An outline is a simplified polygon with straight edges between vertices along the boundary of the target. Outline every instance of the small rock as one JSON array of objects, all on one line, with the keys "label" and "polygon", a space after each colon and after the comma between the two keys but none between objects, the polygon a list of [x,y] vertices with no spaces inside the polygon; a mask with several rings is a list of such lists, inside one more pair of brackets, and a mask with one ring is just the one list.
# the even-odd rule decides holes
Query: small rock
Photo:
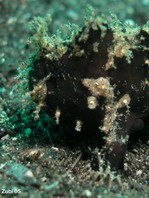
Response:
[{"label": "small rock", "polygon": [[7,175],[13,176],[20,184],[29,185],[38,185],[37,182],[37,181],[32,172],[32,171],[25,166],[21,164],[15,163],[13,163],[9,165],[9,168],[7,172]]},{"label": "small rock", "polygon": [[42,158],[44,156],[44,152],[43,149],[30,149],[28,150],[24,150],[24,151],[20,153],[20,157],[23,159],[36,160]]},{"label": "small rock", "polygon": [[90,190],[86,190],[82,193],[87,197],[91,197],[92,195],[91,191]]},{"label": "small rock", "polygon": [[17,137],[13,137],[12,139],[13,141],[17,141]]},{"label": "small rock", "polygon": [[3,140],[9,140],[10,138],[10,136],[8,134],[4,136],[0,139]]},{"label": "small rock", "polygon": [[142,170],[138,170],[136,173],[136,175],[141,175],[142,174]]}]

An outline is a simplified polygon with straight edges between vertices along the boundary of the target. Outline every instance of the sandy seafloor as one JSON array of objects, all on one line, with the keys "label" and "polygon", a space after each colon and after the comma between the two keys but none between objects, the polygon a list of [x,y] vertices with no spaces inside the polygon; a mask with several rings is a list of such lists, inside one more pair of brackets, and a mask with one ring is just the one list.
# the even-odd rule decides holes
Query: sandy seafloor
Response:
[{"label": "sandy seafloor", "polygon": [[[100,152],[94,148],[88,148],[82,154],[81,147],[71,149],[65,145],[61,145],[55,144],[51,145],[40,141],[30,141],[28,136],[21,135],[25,129],[26,134],[29,130],[29,122],[19,117],[16,113],[13,100],[17,99],[17,95],[13,96],[12,90],[13,86],[19,82],[15,77],[18,73],[17,69],[22,62],[25,62],[33,51],[33,46],[28,44],[28,40],[32,33],[28,26],[28,22],[37,16],[43,17],[47,12],[52,13],[53,20],[49,28],[49,34],[54,33],[59,26],[65,23],[75,23],[81,25],[83,20],[83,13],[88,2],[95,8],[99,14],[103,13],[108,15],[110,11],[117,14],[118,18],[125,23],[130,22],[142,25],[149,20],[149,0],[125,0],[121,1],[111,0],[89,0],[35,0],[0,0],[0,103],[0,171],[0,197],[26,197],[30,198],[51,197],[69,197],[84,198],[88,197],[107,198],[125,198],[130,197],[141,198],[149,198],[149,141],[140,139],[136,139],[136,143],[130,146],[125,158],[124,169],[123,173],[111,173],[109,169],[103,170],[100,164]],[[12,120],[18,127],[14,127],[10,126],[9,119],[10,114]],[[95,167],[97,163],[99,167]]]}]

